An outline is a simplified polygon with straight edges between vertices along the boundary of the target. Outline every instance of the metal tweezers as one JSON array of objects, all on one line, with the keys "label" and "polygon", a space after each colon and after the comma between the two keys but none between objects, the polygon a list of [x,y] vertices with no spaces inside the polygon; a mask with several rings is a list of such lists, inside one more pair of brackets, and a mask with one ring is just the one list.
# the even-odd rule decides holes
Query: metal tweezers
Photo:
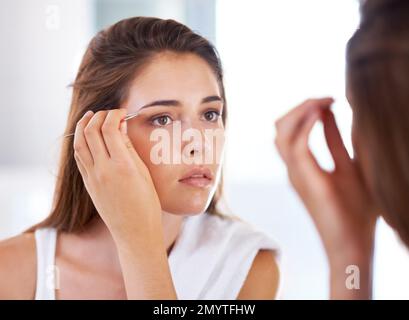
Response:
[{"label": "metal tweezers", "polygon": [[[134,112],[136,113],[133,113],[126,115],[122,121],[126,121],[131,119],[139,115],[139,112]],[[73,136],[76,134],[74,133],[69,133],[71,134],[67,134],[62,137],[65,137]]]}]

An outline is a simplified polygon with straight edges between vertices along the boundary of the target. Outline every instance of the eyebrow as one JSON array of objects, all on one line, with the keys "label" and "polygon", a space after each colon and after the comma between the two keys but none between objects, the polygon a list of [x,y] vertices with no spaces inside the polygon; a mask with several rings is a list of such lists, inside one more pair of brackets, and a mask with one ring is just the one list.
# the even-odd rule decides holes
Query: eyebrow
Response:
[{"label": "eyebrow", "polygon": [[[176,100],[156,100],[158,101],[154,101],[142,106],[139,110],[150,107],[157,106],[162,106],[179,107],[182,105],[180,101]],[[214,95],[213,96],[209,96],[202,99],[201,104],[209,103],[211,102],[218,101],[223,102],[223,100],[220,96]]]}]

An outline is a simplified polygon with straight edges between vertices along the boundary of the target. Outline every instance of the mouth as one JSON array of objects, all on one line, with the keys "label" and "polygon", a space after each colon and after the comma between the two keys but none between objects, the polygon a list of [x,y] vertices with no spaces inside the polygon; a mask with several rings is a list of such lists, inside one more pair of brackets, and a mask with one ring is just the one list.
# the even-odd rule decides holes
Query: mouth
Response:
[{"label": "mouth", "polygon": [[178,181],[184,184],[195,187],[204,188],[210,187],[213,181],[213,176],[210,170],[206,168],[201,168],[197,167],[189,171],[180,179]]}]

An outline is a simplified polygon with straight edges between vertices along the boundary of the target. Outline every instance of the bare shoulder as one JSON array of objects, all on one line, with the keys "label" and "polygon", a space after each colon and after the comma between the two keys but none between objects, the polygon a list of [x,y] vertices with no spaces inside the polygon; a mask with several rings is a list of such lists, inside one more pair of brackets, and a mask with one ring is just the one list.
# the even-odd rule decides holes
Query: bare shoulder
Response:
[{"label": "bare shoulder", "polygon": [[0,299],[33,299],[35,294],[36,274],[36,249],[34,233],[25,233],[0,241]]},{"label": "bare shoulder", "polygon": [[259,250],[253,262],[244,284],[241,289],[237,299],[275,299],[278,291],[280,276],[278,264],[274,252],[270,250]]}]

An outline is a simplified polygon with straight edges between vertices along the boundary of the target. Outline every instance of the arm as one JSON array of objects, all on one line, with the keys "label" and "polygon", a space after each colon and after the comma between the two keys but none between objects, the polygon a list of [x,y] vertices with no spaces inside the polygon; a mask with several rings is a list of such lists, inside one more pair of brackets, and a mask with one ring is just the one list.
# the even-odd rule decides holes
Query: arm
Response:
[{"label": "arm", "polygon": [[363,253],[341,257],[330,259],[330,299],[356,299],[360,300],[372,298],[372,254],[370,253]]},{"label": "arm", "polygon": [[34,235],[31,233],[27,234],[23,234],[4,240],[0,242],[0,300],[29,300],[34,299],[36,282],[36,256]]},{"label": "arm", "polygon": [[162,300],[171,299],[177,299],[176,292],[173,283],[167,257],[165,245],[162,236],[162,232],[158,232],[159,229],[144,232],[144,237],[136,236],[131,236],[127,239],[120,239],[116,240],[123,275],[128,299],[158,299]]},{"label": "arm", "polygon": [[120,122],[126,116],[126,109],[115,109],[108,111],[99,111],[95,115],[91,112],[85,115],[77,124],[74,139],[74,155],[85,186],[99,214],[111,233],[116,244],[123,273],[128,299],[175,299],[176,295],[170,273],[162,232],[161,213],[161,205],[149,172],[147,168],[135,150],[127,134],[126,121]]},{"label": "arm", "polygon": [[260,250],[253,261],[251,268],[237,298],[239,300],[264,299],[276,299],[279,285],[279,269],[273,252],[269,250]]},{"label": "arm", "polygon": [[[374,241],[374,235],[378,209],[366,185],[358,162],[350,157],[343,143],[332,112],[329,108],[333,101],[330,97],[323,99],[310,99],[292,110],[276,122],[276,146],[287,167],[289,179],[308,211],[314,223],[323,242],[328,259],[330,270],[331,299],[370,299],[372,295],[372,261]],[[336,168],[331,172],[325,171],[319,166],[310,149],[308,143],[309,135],[314,125],[319,119],[323,122],[326,141]],[[352,275],[346,272],[359,273],[355,285],[348,285]]]}]

